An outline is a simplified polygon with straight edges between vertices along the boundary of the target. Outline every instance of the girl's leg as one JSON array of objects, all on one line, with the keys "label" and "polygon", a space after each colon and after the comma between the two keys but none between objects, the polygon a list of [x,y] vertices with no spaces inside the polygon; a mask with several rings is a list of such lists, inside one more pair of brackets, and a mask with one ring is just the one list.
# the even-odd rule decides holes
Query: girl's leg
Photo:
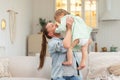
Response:
[{"label": "girl's leg", "polygon": [[69,66],[72,65],[72,56],[73,56],[72,52],[72,48],[69,48],[67,52],[67,61],[63,62],[63,65]]},{"label": "girl's leg", "polygon": [[91,37],[88,41],[88,48],[89,46],[92,42],[92,41]]},{"label": "girl's leg", "polygon": [[67,61],[63,62],[63,65],[68,65],[66,66],[72,65],[73,56],[72,58],[73,54],[72,53],[73,46],[74,48],[79,42],[79,40],[77,38],[74,42],[73,40],[72,46],[68,49],[67,54]]},{"label": "girl's leg", "polygon": [[90,43],[89,39],[88,42],[84,45],[82,46],[81,50],[82,54],[82,58],[80,64],[78,68],[78,70],[82,69],[86,66],[85,62],[86,64],[86,60],[88,53],[88,46]]}]

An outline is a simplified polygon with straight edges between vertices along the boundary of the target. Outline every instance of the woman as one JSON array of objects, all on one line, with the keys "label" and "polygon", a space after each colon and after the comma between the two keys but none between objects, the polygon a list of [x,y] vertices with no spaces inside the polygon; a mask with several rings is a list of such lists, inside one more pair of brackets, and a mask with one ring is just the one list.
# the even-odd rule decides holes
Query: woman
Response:
[{"label": "woman", "polygon": [[[63,38],[60,37],[62,36],[58,33],[50,33],[53,32],[54,28],[58,27],[56,25],[52,23],[48,23],[43,31],[42,42],[42,47],[40,57],[40,62],[39,69],[41,69],[43,67],[44,63],[45,56],[46,54],[46,49],[47,43],[46,36],[48,39],[52,39],[48,42],[48,48],[50,55],[52,58],[52,69],[51,76],[52,80],[82,80],[78,78],[76,63],[75,61],[77,60],[74,58],[73,59],[73,64],[70,66],[65,66],[61,64],[65,61],[66,61],[66,55],[67,51],[63,46]],[[67,24],[67,30],[65,38],[66,39],[68,39],[68,43],[71,43],[71,36],[67,35],[67,34],[71,34],[71,28],[73,21],[73,19],[69,18],[68,17],[66,22]]]}]

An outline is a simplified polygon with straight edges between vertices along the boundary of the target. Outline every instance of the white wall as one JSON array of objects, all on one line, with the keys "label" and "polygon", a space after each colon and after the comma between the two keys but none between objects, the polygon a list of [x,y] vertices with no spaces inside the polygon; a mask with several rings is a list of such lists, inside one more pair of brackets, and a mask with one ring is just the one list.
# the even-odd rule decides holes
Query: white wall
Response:
[{"label": "white wall", "polygon": [[53,18],[55,10],[55,0],[34,0],[33,3],[33,33],[35,33],[40,32],[40,28],[41,28],[39,24],[38,26],[39,22],[39,18],[45,18],[46,20],[50,20],[54,21],[54,18]]},{"label": "white wall", "polygon": [[[6,49],[6,54],[4,54],[9,56],[18,55],[25,55],[26,53],[26,41],[27,35],[29,35],[31,33],[35,33],[39,32],[40,28],[39,23],[38,21],[40,17],[43,18],[47,18],[45,19],[54,21],[53,17],[55,9],[55,0],[33,0],[33,3],[32,0],[0,0],[0,20],[4,18],[6,20],[7,24],[7,26],[5,30],[1,30],[0,28],[0,46],[4,46]],[[109,50],[109,47],[113,45],[119,47],[119,51],[120,49],[120,37],[118,36],[120,33],[120,21],[101,21],[99,20],[99,26],[99,30],[97,34],[97,39],[99,50],[100,51],[101,51],[101,47],[107,47]],[[9,27],[9,15],[6,11],[9,9],[11,9],[16,11],[17,13],[18,11],[17,18],[16,36],[16,38],[14,44],[11,44],[10,40]],[[120,9],[119,11],[120,4],[119,6],[120,0],[112,0],[112,11],[116,13],[113,14],[118,16],[119,18],[120,16]],[[99,6],[98,10],[99,14],[99,19],[102,17],[103,13],[105,9],[105,0],[96,0],[99,1]],[[32,32],[31,30],[32,28]]]},{"label": "white wall", "polygon": [[[3,17],[6,21],[7,25],[5,30],[1,30],[0,28],[0,46],[4,46],[6,51],[5,50],[5,54],[2,55],[12,56],[15,55],[13,56],[18,55],[26,55],[26,41],[27,35],[29,35],[31,31],[32,21],[32,11],[33,13],[32,9],[33,11],[32,6],[32,0],[0,0],[0,23],[2,18],[3,20]],[[9,23],[9,15],[7,11],[8,10],[13,10],[19,13],[16,16],[17,20],[16,18],[16,38],[13,45],[12,43],[11,45],[10,38]]]},{"label": "white wall", "polygon": [[119,20],[115,21],[110,20],[112,21],[101,21],[100,18],[103,16],[105,9],[106,11],[105,7],[106,9],[105,0],[97,0],[99,1],[99,29],[97,35],[97,39],[99,51],[101,51],[101,47],[107,47],[109,52],[111,46],[113,45],[119,48],[118,49],[120,52],[120,35],[119,37],[120,33],[120,15],[119,16],[120,12],[120,4],[119,6],[120,0],[110,0],[112,1],[111,10],[112,13],[119,18]]}]

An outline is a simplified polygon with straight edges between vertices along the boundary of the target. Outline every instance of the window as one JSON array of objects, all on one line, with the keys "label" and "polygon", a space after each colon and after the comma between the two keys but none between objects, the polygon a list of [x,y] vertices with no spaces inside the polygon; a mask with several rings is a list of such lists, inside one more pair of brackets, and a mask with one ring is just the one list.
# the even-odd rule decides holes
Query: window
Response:
[{"label": "window", "polygon": [[96,0],[56,0],[56,10],[61,8],[66,10],[70,12],[71,14],[82,17],[88,26],[95,28],[97,27],[97,18],[96,11],[97,13],[96,8],[97,8],[96,3],[97,5]]}]

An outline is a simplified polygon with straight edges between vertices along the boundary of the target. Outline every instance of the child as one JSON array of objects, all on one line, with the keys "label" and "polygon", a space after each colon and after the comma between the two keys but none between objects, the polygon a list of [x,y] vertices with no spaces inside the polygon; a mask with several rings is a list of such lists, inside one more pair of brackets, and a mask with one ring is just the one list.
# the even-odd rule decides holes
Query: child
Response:
[{"label": "child", "polygon": [[61,33],[66,31],[66,19],[67,17],[71,17],[75,20],[74,21],[72,25],[72,32],[73,33],[69,34],[72,38],[72,45],[71,43],[69,47],[69,45],[65,45],[67,44],[67,40],[64,40],[63,43],[64,47],[67,48],[68,48],[67,57],[67,61],[62,63],[65,65],[71,65],[72,63],[72,51],[73,47],[74,49],[79,47],[80,49],[81,47],[82,57],[81,62],[78,68],[79,69],[81,69],[85,67],[85,63],[87,56],[87,50],[89,45],[91,41],[90,36],[90,34],[92,30],[92,28],[88,27],[82,19],[83,18],[77,17],[79,16],[70,15],[66,10],[62,9],[58,9],[55,13],[54,17],[57,22],[59,23],[59,26],[56,28],[55,33]]}]

